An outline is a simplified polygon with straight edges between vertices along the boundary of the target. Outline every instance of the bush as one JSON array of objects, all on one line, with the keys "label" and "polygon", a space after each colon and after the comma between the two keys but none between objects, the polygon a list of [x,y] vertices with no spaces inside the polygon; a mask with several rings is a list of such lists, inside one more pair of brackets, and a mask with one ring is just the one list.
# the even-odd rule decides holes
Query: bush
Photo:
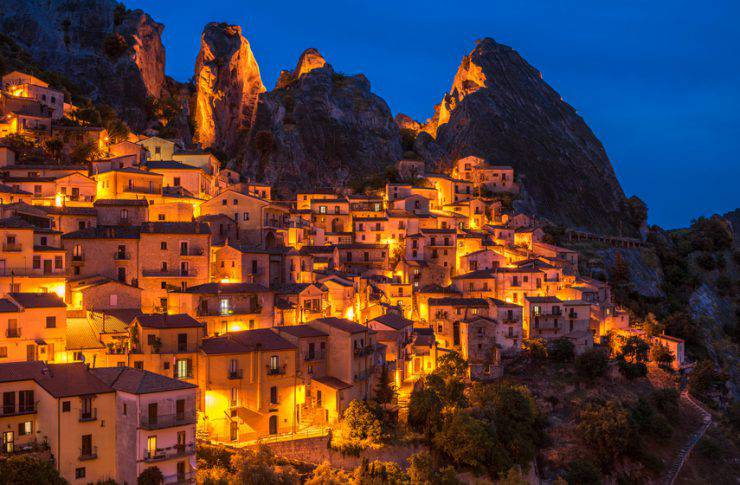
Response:
[{"label": "bush", "polygon": [[657,344],[652,345],[650,351],[650,360],[656,363],[660,367],[665,369],[669,369],[674,359],[674,355],[666,346],[659,343],[655,343]]},{"label": "bush", "polygon": [[653,404],[657,410],[667,416],[674,416],[678,411],[678,406],[679,392],[674,388],[663,388],[654,390],[651,397]]},{"label": "bush", "polygon": [[371,462],[364,458],[361,465],[354,470],[355,485],[370,485],[374,484],[397,485],[408,483],[409,478],[405,471],[395,462],[384,462],[376,460]]},{"label": "bush", "polygon": [[716,371],[712,362],[705,359],[697,364],[689,376],[689,392],[694,396],[702,400],[707,401],[711,398],[711,394],[720,390],[724,382],[724,378],[720,373]]},{"label": "bush", "polygon": [[580,379],[586,382],[590,382],[604,375],[608,369],[609,361],[607,351],[599,348],[591,348],[584,352],[575,359],[575,369]]},{"label": "bush", "polygon": [[603,466],[610,466],[614,459],[622,455],[638,442],[630,421],[630,413],[615,401],[610,401],[603,406],[592,404],[587,406],[580,414],[577,428],[584,443],[594,454]]},{"label": "bush", "polygon": [[626,378],[630,380],[646,376],[647,374],[647,367],[644,363],[640,362],[636,363],[629,362],[625,360],[620,358],[618,361],[618,367],[621,374]]},{"label": "bush", "polygon": [[548,355],[547,347],[545,341],[542,339],[533,338],[535,339],[524,339],[523,344],[524,350],[528,352],[533,360],[541,361],[546,359]]},{"label": "bush", "polygon": [[272,452],[267,446],[261,445],[256,450],[252,450],[243,448],[233,455],[231,461],[231,467],[233,470],[231,477],[232,483],[244,483],[268,485],[277,484],[286,484],[296,483],[298,477],[290,467],[278,467]]},{"label": "bush", "polygon": [[483,421],[475,418],[462,411],[456,413],[444,423],[442,430],[435,435],[434,440],[435,447],[447,455],[456,465],[469,467],[481,471],[485,469],[486,465],[491,465],[495,462],[501,463],[501,459],[496,460],[493,455],[497,448],[494,438],[491,433],[491,428]]},{"label": "bush", "polygon": [[138,476],[137,481],[137,485],[161,485],[164,481],[164,476],[161,471],[158,467],[154,466],[155,467],[148,467]]},{"label": "bush", "polygon": [[453,467],[445,467],[440,470],[436,470],[434,466],[432,457],[430,451],[419,451],[408,458],[409,465],[406,471],[408,475],[410,483],[416,485],[457,485],[462,483],[457,479]]},{"label": "bush", "polygon": [[570,339],[563,337],[553,340],[548,350],[549,358],[557,362],[567,363],[573,361],[575,354],[575,347],[573,343]]},{"label": "bush", "polygon": [[578,459],[570,462],[567,466],[567,470],[565,478],[569,485],[599,485],[601,482],[601,475],[597,465],[591,461],[586,459]]},{"label": "bush", "polygon": [[379,445],[382,441],[382,429],[381,424],[366,402],[358,400],[353,400],[344,412],[336,434],[333,435],[331,446],[347,453],[354,453],[367,447]]},{"label": "bush", "polygon": [[31,455],[16,455],[8,457],[5,461],[0,461],[0,485],[33,485],[38,484],[63,485],[67,483],[60,475],[56,469],[49,461],[38,458]]}]

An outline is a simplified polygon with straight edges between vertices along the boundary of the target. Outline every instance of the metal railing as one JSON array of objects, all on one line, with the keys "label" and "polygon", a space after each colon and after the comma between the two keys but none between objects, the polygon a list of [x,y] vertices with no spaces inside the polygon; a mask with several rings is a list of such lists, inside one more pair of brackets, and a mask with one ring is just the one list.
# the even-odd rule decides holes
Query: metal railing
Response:
[{"label": "metal railing", "polygon": [[32,414],[37,412],[37,409],[35,403],[27,404],[15,406],[11,406],[7,405],[0,406],[0,417],[9,416],[15,416],[27,414]]},{"label": "metal railing", "polygon": [[319,352],[308,353],[305,355],[304,360],[307,361],[312,361],[321,360],[325,359],[326,355],[326,351],[317,351]]},{"label": "metal railing", "polygon": [[19,327],[17,328],[7,328],[5,334],[6,338],[20,338],[21,334],[21,328]]},{"label": "metal railing", "polygon": [[88,411],[82,410],[80,411],[79,420],[81,422],[86,422],[93,421],[97,420],[97,408],[93,408],[89,410],[86,410]]},{"label": "metal railing", "polygon": [[203,248],[199,248],[195,247],[197,248],[188,248],[186,251],[181,248],[180,252],[180,256],[203,256],[204,254],[204,250]]},{"label": "metal railing", "polygon": [[21,252],[22,250],[22,245],[17,243],[3,243],[3,251],[6,252]]},{"label": "metal railing", "polygon": [[230,370],[229,369],[227,379],[232,380],[242,379],[243,375],[243,369],[238,369],[236,370]]},{"label": "metal railing", "polygon": [[114,254],[113,259],[118,261],[123,260],[129,260],[131,259],[131,255],[129,252],[125,251],[115,251]]},{"label": "metal railing", "polygon": [[282,375],[286,374],[287,370],[287,364],[283,364],[282,366],[275,367],[271,367],[268,363],[267,368],[267,375]]},{"label": "metal railing", "polygon": [[80,454],[78,459],[81,461],[96,459],[98,457],[97,452],[97,446],[92,446],[89,448],[80,448]]},{"label": "metal railing", "polygon": [[185,445],[176,445],[171,447],[153,450],[145,449],[144,452],[144,460],[147,462],[153,462],[160,461],[191,455],[195,453],[195,443],[190,443]]},{"label": "metal railing", "polygon": [[142,415],[140,421],[140,427],[144,429],[152,430],[178,426],[194,424],[196,420],[195,417],[195,413],[190,413],[158,415],[154,416]]},{"label": "metal railing", "polygon": [[166,269],[168,270],[160,269],[146,269],[142,271],[144,277],[193,277],[197,276],[197,272],[195,268],[189,268],[188,270],[176,269]]}]

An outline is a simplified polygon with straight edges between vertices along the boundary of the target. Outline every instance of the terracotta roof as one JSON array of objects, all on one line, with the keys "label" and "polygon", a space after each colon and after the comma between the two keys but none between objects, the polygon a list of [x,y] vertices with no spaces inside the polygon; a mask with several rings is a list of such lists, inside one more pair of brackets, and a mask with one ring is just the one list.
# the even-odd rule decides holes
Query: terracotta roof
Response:
[{"label": "terracotta roof", "polygon": [[139,239],[141,228],[136,226],[95,226],[63,234],[62,239]]},{"label": "terracotta roof", "polygon": [[453,280],[476,279],[495,278],[495,275],[492,270],[486,269],[478,270],[470,272],[465,274],[453,276],[452,278]]},{"label": "terracotta roof", "polygon": [[2,298],[1,300],[0,298],[0,313],[16,312],[20,311],[20,308],[14,303],[6,298]]},{"label": "terracotta roof", "polygon": [[212,282],[186,288],[186,293],[209,294],[228,294],[245,293],[268,292],[271,290],[259,284],[253,283],[225,283]]},{"label": "terracotta roof", "polygon": [[210,229],[208,225],[200,222],[146,222],[141,225],[141,234],[206,234],[210,234]]},{"label": "terracotta roof", "polygon": [[66,308],[66,304],[57,294],[52,292],[48,293],[36,293],[16,292],[12,292],[7,294],[12,300],[24,308]]},{"label": "terracotta roof", "polygon": [[317,377],[312,377],[312,380],[337,390],[347,389],[352,387],[352,384],[347,383],[336,378],[331,376],[321,376]]},{"label": "terracotta roof", "polygon": [[286,333],[292,336],[299,338],[322,337],[328,336],[328,334],[318,329],[306,324],[300,325],[277,326],[272,328],[279,333]]},{"label": "terracotta roof", "polygon": [[322,323],[328,326],[347,333],[353,334],[365,332],[373,333],[374,331],[368,327],[346,319],[333,317],[326,317],[313,320],[307,325]]},{"label": "terracotta roof", "polygon": [[145,166],[151,170],[155,171],[158,170],[201,170],[201,168],[186,164],[177,161],[171,160],[163,160],[159,161],[152,160],[145,162]]},{"label": "terracotta roof", "polygon": [[27,191],[22,190],[11,186],[0,183],[0,192],[4,193],[8,193],[22,195],[32,195],[32,193]]},{"label": "terracotta roof", "polygon": [[123,206],[139,206],[148,207],[150,202],[146,199],[97,199],[93,204],[94,207],[100,207]]},{"label": "terracotta roof", "polygon": [[377,322],[394,329],[399,330],[407,327],[413,325],[413,321],[405,318],[398,314],[393,312],[391,312],[371,320]]},{"label": "terracotta roof", "polygon": [[157,328],[161,329],[174,328],[193,328],[204,327],[203,323],[199,322],[189,315],[184,313],[182,314],[158,314],[144,314],[138,315],[135,319],[142,327],[149,328]]},{"label": "terracotta roof", "polygon": [[445,298],[430,298],[428,302],[429,306],[450,306],[473,307],[487,307],[488,305],[487,300],[480,298],[459,298],[447,297]]},{"label": "terracotta roof", "polygon": [[202,341],[201,348],[206,354],[227,354],[253,352],[259,350],[288,350],[296,348],[293,344],[270,329],[255,329],[229,333],[220,336],[207,338]]},{"label": "terracotta roof", "polygon": [[525,296],[525,299],[531,303],[561,303],[561,300],[559,298],[552,296],[544,296],[540,297],[534,296]]},{"label": "terracotta roof", "polygon": [[55,364],[48,364],[38,361],[32,362],[21,362],[0,364],[0,382],[9,382],[25,380],[34,380],[53,397],[58,398],[96,394],[111,393],[115,390],[92,374],[85,364],[81,363]]},{"label": "terracotta roof", "polygon": [[103,368],[95,368],[90,371],[101,380],[116,390],[134,394],[145,394],[198,388],[195,385],[152,372],[128,367],[105,367]]}]

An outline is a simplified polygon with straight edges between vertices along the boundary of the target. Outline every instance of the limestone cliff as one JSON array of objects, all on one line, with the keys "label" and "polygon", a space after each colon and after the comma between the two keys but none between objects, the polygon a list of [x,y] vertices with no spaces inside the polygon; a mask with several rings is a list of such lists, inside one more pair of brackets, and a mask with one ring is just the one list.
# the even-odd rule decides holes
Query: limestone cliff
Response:
[{"label": "limestone cliff", "polygon": [[302,55],[295,69],[290,72],[284,71],[275,89],[260,96],[256,123],[243,157],[243,171],[247,176],[262,178],[288,193],[302,187],[321,186],[341,186],[374,173],[378,173],[401,158],[401,146],[399,132],[386,102],[371,92],[370,83],[363,75],[347,76],[337,73],[314,48]]},{"label": "limestone cliff", "polygon": [[240,141],[247,138],[255,117],[259,95],[266,90],[262,83],[258,66],[249,43],[242,34],[241,27],[222,23],[208,23],[201,36],[201,47],[196,61],[195,74],[196,93],[195,114],[195,132],[194,141],[204,147],[213,147],[232,155]]},{"label": "limestone cliff", "polygon": [[11,37],[24,49],[29,52],[35,62],[48,70],[61,73],[78,84],[84,94],[96,101],[109,103],[136,129],[143,129],[147,121],[146,102],[148,96],[159,97],[165,82],[165,51],[160,37],[164,27],[140,10],[128,10],[113,0],[0,0],[0,31]]},{"label": "limestone cliff", "polygon": [[480,156],[495,164],[509,164],[515,168],[536,212],[553,222],[590,231],[613,234],[636,235],[637,231],[628,221],[625,196],[603,147],[581,117],[542,78],[541,74],[512,49],[489,38],[480,41],[472,52],[463,58],[450,90],[436,108],[433,118],[421,128],[424,132],[417,139],[417,151],[440,169],[446,169],[455,158],[471,155]]}]

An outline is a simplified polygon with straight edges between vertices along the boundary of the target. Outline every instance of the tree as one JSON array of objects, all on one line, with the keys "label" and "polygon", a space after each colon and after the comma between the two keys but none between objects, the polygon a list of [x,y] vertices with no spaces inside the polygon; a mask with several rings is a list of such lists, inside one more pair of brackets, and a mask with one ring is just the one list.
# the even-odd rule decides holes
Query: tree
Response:
[{"label": "tree", "polygon": [[38,484],[61,485],[67,484],[67,482],[50,462],[31,455],[16,455],[8,457],[5,461],[0,461],[0,485],[34,485]]},{"label": "tree", "polygon": [[656,363],[660,367],[665,369],[669,369],[674,359],[674,355],[668,348],[668,347],[660,343],[656,343],[650,347],[650,360]]},{"label": "tree", "polygon": [[365,401],[353,400],[343,414],[338,427],[330,442],[331,447],[340,450],[344,453],[358,454],[363,449],[373,446],[377,446],[382,442],[383,436],[381,422],[373,412]]},{"label": "tree", "polygon": [[552,341],[548,351],[549,355],[549,358],[557,362],[567,363],[573,361],[575,353],[575,346],[571,340],[565,337],[561,337]]},{"label": "tree", "polygon": [[164,483],[164,477],[161,471],[158,467],[154,466],[155,467],[148,467],[138,476],[137,481],[137,485],[159,485]]},{"label": "tree", "polygon": [[539,361],[547,359],[548,353],[547,347],[544,340],[545,339],[534,338],[530,339],[524,339],[523,344],[524,350],[528,352],[533,360]]},{"label": "tree", "polygon": [[434,437],[434,447],[445,453],[456,465],[469,467],[481,471],[488,465],[493,464],[496,441],[493,435],[493,430],[483,421],[475,418],[463,411],[459,411],[446,420],[442,428]]},{"label": "tree", "polygon": [[675,416],[678,412],[678,405],[679,393],[675,388],[669,387],[656,389],[654,390],[651,397],[654,405],[658,411],[667,416]]},{"label": "tree", "polygon": [[392,402],[396,395],[396,391],[391,382],[387,364],[382,366],[381,373],[379,377],[377,386],[375,390],[375,396],[377,401],[382,404],[388,404]]},{"label": "tree", "polygon": [[57,138],[53,138],[48,140],[44,142],[44,149],[50,158],[60,163],[62,157],[62,153],[64,146],[63,141]]},{"label": "tree", "polygon": [[457,478],[453,468],[451,467],[446,467],[439,470],[435,469],[431,454],[427,451],[421,451],[411,455],[408,459],[409,465],[407,469],[409,480],[412,485],[457,485],[461,483]]},{"label": "tree", "polygon": [[620,352],[623,357],[628,361],[632,363],[643,363],[648,360],[649,344],[643,339],[638,336],[634,335],[627,338],[622,345]]},{"label": "tree", "polygon": [[654,337],[664,333],[665,329],[665,325],[658,321],[654,314],[650,311],[642,323],[642,328],[645,332],[648,337]]},{"label": "tree", "polygon": [[409,478],[405,471],[395,462],[384,462],[376,460],[371,462],[364,458],[362,462],[354,471],[354,483],[357,485],[372,485],[376,484],[393,485],[399,485],[408,483]]},{"label": "tree", "polygon": [[243,448],[233,455],[231,459],[231,467],[233,471],[231,478],[231,483],[235,484],[254,485],[288,485],[296,482],[298,478],[291,468],[280,467],[276,467],[274,455],[268,447],[264,445],[260,445],[256,450],[252,450]]},{"label": "tree", "polygon": [[332,468],[329,462],[325,461],[315,468],[309,478],[305,481],[305,485],[343,485],[351,482],[351,476],[341,469]]},{"label": "tree", "polygon": [[597,466],[592,461],[585,459],[577,459],[569,463],[567,467],[566,480],[569,485],[597,485],[601,484],[601,475]]},{"label": "tree", "polygon": [[458,352],[454,351],[443,354],[438,360],[437,367],[435,370],[436,374],[446,379],[449,378],[455,378],[462,379],[466,377],[468,367],[468,363],[462,358]]},{"label": "tree", "polygon": [[610,282],[616,302],[622,304],[627,302],[631,290],[630,269],[626,261],[625,262],[620,251],[616,251],[615,260],[610,273]]},{"label": "tree", "polygon": [[722,375],[716,371],[712,362],[708,360],[703,360],[696,365],[690,375],[688,385],[690,394],[704,401],[708,401],[712,393],[718,391],[724,383],[724,379]]},{"label": "tree", "polygon": [[528,485],[529,481],[526,476],[522,471],[520,467],[511,467],[505,474],[501,474],[498,481],[497,480],[497,485]]},{"label": "tree", "polygon": [[436,386],[430,385],[430,381],[434,376],[428,376],[420,378],[415,385],[409,399],[409,408],[407,421],[411,429],[416,432],[425,434],[427,441],[431,441],[436,430],[440,427],[442,420],[442,412],[443,406],[442,397],[437,393]]},{"label": "tree", "polygon": [[609,362],[607,352],[599,348],[592,348],[585,351],[575,359],[575,366],[576,372],[580,379],[585,382],[591,382],[605,374],[608,368]]},{"label": "tree", "polygon": [[577,428],[584,443],[593,453],[603,466],[609,466],[615,458],[620,456],[637,443],[637,439],[631,425],[630,414],[617,401],[610,401],[603,406],[594,404],[588,405],[580,414]]}]

